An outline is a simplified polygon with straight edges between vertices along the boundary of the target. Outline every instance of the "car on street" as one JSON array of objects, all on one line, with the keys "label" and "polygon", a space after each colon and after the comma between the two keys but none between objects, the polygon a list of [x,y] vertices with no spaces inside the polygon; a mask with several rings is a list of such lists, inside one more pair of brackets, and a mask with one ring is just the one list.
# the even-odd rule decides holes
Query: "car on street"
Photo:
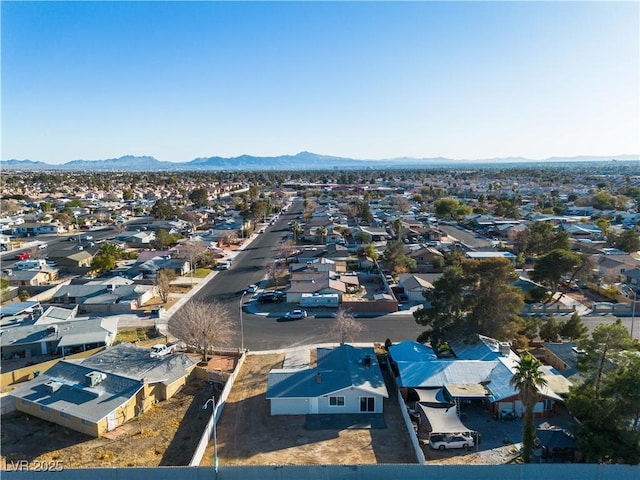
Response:
[{"label": "car on street", "polygon": [[458,449],[462,448],[467,449],[474,446],[474,439],[469,435],[465,433],[458,433],[454,434],[431,434],[430,439],[430,445],[432,449],[444,450],[447,449]]},{"label": "car on street", "polygon": [[89,235],[87,235],[83,238],[85,241],[89,241],[93,240],[93,236]]},{"label": "car on street", "polygon": [[14,258],[17,260],[26,260],[30,258],[30,254],[27,252],[24,252],[16,254]]},{"label": "car on street", "polygon": [[298,310],[293,310],[286,313],[284,317],[286,319],[292,319],[290,320],[297,319],[303,319],[307,317],[307,313],[305,310],[301,310],[297,309]]},{"label": "car on street", "polygon": [[227,261],[222,261],[224,262],[219,262],[217,265],[218,270],[227,270],[230,268],[231,264],[231,263]]},{"label": "car on street", "polygon": [[254,293],[256,292],[258,288],[257,285],[253,284],[252,284],[250,285],[249,285],[246,291],[246,293]]},{"label": "car on street", "polygon": [[258,297],[258,303],[278,303],[282,302],[285,298],[285,294],[279,291],[266,291],[261,293]]}]

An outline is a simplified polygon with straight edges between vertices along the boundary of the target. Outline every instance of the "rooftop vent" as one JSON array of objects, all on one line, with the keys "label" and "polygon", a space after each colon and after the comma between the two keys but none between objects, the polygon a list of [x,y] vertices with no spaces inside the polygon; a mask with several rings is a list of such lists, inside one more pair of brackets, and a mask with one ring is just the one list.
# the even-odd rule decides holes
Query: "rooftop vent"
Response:
[{"label": "rooftop vent", "polygon": [[51,380],[47,382],[44,385],[48,393],[52,394],[59,390],[62,386],[63,385],[61,382],[53,381],[55,380]]},{"label": "rooftop vent", "polygon": [[85,375],[85,377],[86,385],[90,387],[94,387],[101,383],[105,378],[106,380],[106,374],[101,372],[95,371],[94,371]]},{"label": "rooftop vent", "polygon": [[499,353],[504,356],[508,356],[510,354],[511,350],[510,344],[507,342],[500,342],[499,345]]}]

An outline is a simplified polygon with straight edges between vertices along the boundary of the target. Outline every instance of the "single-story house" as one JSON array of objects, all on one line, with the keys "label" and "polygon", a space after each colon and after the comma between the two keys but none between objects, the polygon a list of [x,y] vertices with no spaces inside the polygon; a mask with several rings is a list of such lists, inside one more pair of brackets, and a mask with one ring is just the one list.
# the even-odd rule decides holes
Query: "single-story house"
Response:
[{"label": "single-story house", "polygon": [[[52,276],[53,272],[49,269],[30,269],[28,270],[14,270],[9,274],[3,276],[5,280],[7,280],[10,286],[38,286],[47,284],[58,275]],[[57,275],[57,270],[54,271]]]},{"label": "single-story house", "polygon": [[89,268],[93,259],[93,255],[87,250],[82,250],[67,256],[56,259],[58,266],[71,268],[74,269],[85,268]]},{"label": "single-story house", "polygon": [[410,301],[422,303],[426,301],[423,295],[424,290],[431,290],[435,287],[420,274],[400,274],[398,278],[398,286],[402,289],[404,294],[408,299]]},{"label": "single-story house", "polygon": [[62,226],[54,223],[24,223],[20,225],[16,225],[13,229],[15,235],[29,236],[33,236],[41,234],[52,234],[63,233],[66,229]]},{"label": "single-story house", "polygon": [[[416,349],[410,356],[411,350],[402,347],[400,360],[394,357],[395,346],[391,346],[389,350],[397,383],[406,398],[408,388],[444,388],[448,397],[454,399],[458,405],[471,401],[481,401],[495,416],[508,415],[521,416],[524,408],[519,399],[519,392],[511,386],[510,381],[514,374],[520,358],[512,351],[509,344],[479,334],[476,343],[453,342],[449,345],[454,357],[434,358],[431,350],[425,356],[424,348]],[[550,367],[543,367],[542,372],[549,385],[542,388],[539,401],[534,408],[534,413],[539,416],[547,416],[551,412],[556,401],[562,401],[571,383]]]},{"label": "single-story house", "polygon": [[159,358],[151,357],[149,349],[138,348],[130,344],[123,344],[108,349],[93,356],[79,361],[61,361],[44,373],[32,380],[20,384],[9,394],[15,401],[17,410],[92,436],[98,437],[137,417],[159,401],[169,398],[185,384],[195,365],[194,361],[182,354],[174,354]]},{"label": "single-story house", "polygon": [[117,318],[96,318],[74,319],[77,309],[69,310],[51,306],[36,322],[26,319],[11,326],[3,328],[0,338],[1,357],[5,359],[16,358],[29,358],[33,355],[51,355],[59,353],[65,355],[88,350],[102,346],[111,345],[117,332]]},{"label": "single-story house", "polygon": [[338,294],[341,302],[343,294],[347,292],[347,284],[341,280],[341,276],[334,272],[330,271],[323,271],[319,272],[310,272],[292,273],[290,286],[286,293],[287,297],[286,301],[289,303],[299,303],[303,293],[315,293],[319,294],[330,293]]},{"label": "single-story house", "polygon": [[306,368],[274,369],[269,372],[266,398],[270,401],[271,415],[341,414],[368,413],[383,413],[383,402],[388,395],[384,379],[374,352],[372,348],[357,348],[346,344],[337,347],[329,348],[318,348],[316,367]]}]

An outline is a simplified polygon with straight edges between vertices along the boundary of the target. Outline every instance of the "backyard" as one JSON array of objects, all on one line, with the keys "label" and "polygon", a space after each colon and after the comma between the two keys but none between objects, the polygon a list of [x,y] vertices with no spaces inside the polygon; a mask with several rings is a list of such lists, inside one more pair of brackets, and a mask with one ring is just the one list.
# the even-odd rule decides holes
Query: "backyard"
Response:
[{"label": "backyard", "polygon": [[[250,355],[241,370],[221,415],[217,430],[219,465],[276,465],[410,463],[416,463],[407,432],[404,426],[396,397],[386,400],[384,405],[386,429],[330,429],[310,430],[305,428],[305,415],[271,416],[269,403],[265,396],[268,372],[273,368],[280,368],[284,359],[284,353],[263,355]],[[203,465],[212,466],[214,447],[210,444],[204,456]]]}]

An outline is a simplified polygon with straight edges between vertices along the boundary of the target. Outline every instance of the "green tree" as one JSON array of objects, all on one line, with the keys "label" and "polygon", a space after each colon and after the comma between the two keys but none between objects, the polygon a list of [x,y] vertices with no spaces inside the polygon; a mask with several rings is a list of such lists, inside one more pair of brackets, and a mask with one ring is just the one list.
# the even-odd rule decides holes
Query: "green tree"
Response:
[{"label": "green tree", "polygon": [[132,189],[130,188],[124,188],[122,191],[122,197],[124,201],[128,201],[133,199],[134,195],[134,193]]},{"label": "green tree", "polygon": [[375,263],[379,259],[380,255],[373,244],[367,244],[364,249],[364,254],[365,252],[366,257],[370,258]]},{"label": "green tree", "polygon": [[156,218],[164,220],[169,219],[173,217],[177,214],[177,211],[169,201],[162,199],[158,199],[153,206],[151,210],[151,214]]},{"label": "green tree", "polygon": [[582,321],[580,315],[576,312],[574,312],[571,317],[568,321],[561,324],[560,329],[560,335],[564,338],[572,340],[579,340],[586,337],[588,333],[588,328]]},{"label": "green tree", "polygon": [[293,221],[290,228],[293,234],[293,240],[297,245],[299,236],[303,231],[303,228],[299,222],[297,221]]},{"label": "green tree", "polygon": [[152,244],[156,249],[162,250],[169,246],[176,244],[180,238],[180,234],[172,234],[168,233],[165,229],[159,229],[155,234],[155,238],[152,242]]},{"label": "green tree", "polygon": [[600,324],[593,331],[590,339],[586,339],[581,342],[580,346],[586,353],[580,356],[578,364],[580,370],[591,374],[593,378],[594,392],[594,400],[597,400],[599,396],[600,385],[606,368],[616,361],[616,357],[623,351],[631,348],[632,342],[630,335],[619,319],[614,324]]},{"label": "green tree", "polygon": [[545,254],[555,249],[570,250],[570,244],[568,234],[565,230],[558,229],[548,222],[540,221],[542,222],[534,222],[529,228],[526,243],[526,252],[530,254],[539,255]]},{"label": "green tree", "polygon": [[623,251],[631,253],[640,250],[640,238],[637,232],[633,229],[628,229],[619,235],[615,236],[613,243],[614,247],[619,249]]},{"label": "green tree", "polygon": [[571,387],[567,400],[567,408],[581,421],[575,428],[581,452],[585,455],[586,462],[622,463],[635,464],[640,463],[640,369],[640,358],[637,351],[632,351],[632,339],[626,330],[619,321],[614,324],[600,324],[592,333],[592,337],[578,343],[585,352],[579,357],[578,368],[583,378],[581,384]]},{"label": "green tree", "polygon": [[524,297],[521,289],[510,285],[517,276],[513,266],[509,260],[502,258],[491,258],[480,260],[468,260],[463,262],[463,271],[469,283],[467,302],[468,312],[465,319],[468,335],[473,337],[477,334],[485,335],[502,340],[513,338],[514,334],[521,328],[522,319],[519,315],[524,303]]},{"label": "green tree", "polygon": [[189,200],[193,203],[195,207],[204,207],[209,205],[209,193],[207,189],[203,187],[199,187],[191,191],[188,196]]},{"label": "green tree", "polygon": [[510,262],[504,259],[468,260],[460,261],[457,256],[449,256],[442,276],[435,281],[433,290],[427,290],[423,294],[430,306],[414,311],[414,318],[417,323],[430,328],[420,335],[420,341],[431,341],[435,349],[442,344],[461,337],[474,340],[481,334],[504,340],[513,338],[516,333],[522,329],[522,320],[519,316],[524,301],[521,291],[510,284],[513,278],[514,270]]},{"label": "green tree", "polygon": [[540,390],[547,384],[540,369],[542,365],[538,360],[529,353],[525,353],[521,358],[514,374],[510,381],[511,386],[518,390],[520,399],[525,409],[524,413],[523,430],[523,441],[522,458],[525,463],[530,463],[536,437],[534,418],[534,407],[538,400]]},{"label": "green tree", "polygon": [[97,253],[93,258],[91,262],[91,270],[95,272],[99,275],[112,270],[116,267],[116,258],[110,255],[102,253]]},{"label": "green tree", "polygon": [[23,289],[18,292],[18,297],[21,302],[25,302],[30,298],[30,294],[25,290]]},{"label": "green tree", "polygon": [[467,283],[460,263],[446,265],[442,275],[433,284],[434,288],[423,291],[423,295],[428,303],[426,307],[415,310],[413,314],[415,322],[428,328],[417,339],[422,342],[430,342],[435,351],[448,341],[459,337],[463,334],[465,310],[465,295]]},{"label": "green tree", "polygon": [[326,227],[322,225],[316,229],[316,234],[319,238],[319,243],[324,244],[326,236],[328,232]]},{"label": "green tree", "polygon": [[383,256],[383,261],[386,267],[394,273],[402,273],[413,270],[415,269],[417,265],[415,260],[405,255],[403,242],[396,240],[389,240]]},{"label": "green tree", "polygon": [[543,321],[539,331],[539,335],[543,341],[548,342],[557,342],[561,331],[561,327],[558,323],[552,314],[546,321]]},{"label": "green tree", "polygon": [[583,258],[580,255],[569,250],[560,249],[556,249],[538,258],[535,263],[533,271],[531,273],[531,280],[541,283],[546,286],[551,290],[551,298],[557,293],[564,275],[571,273],[575,276],[576,270],[584,264]]},{"label": "green tree", "polygon": [[434,211],[438,217],[449,217],[457,219],[462,217],[462,216],[470,214],[472,211],[471,207],[466,206],[462,204],[454,198],[442,198],[434,201]]}]

